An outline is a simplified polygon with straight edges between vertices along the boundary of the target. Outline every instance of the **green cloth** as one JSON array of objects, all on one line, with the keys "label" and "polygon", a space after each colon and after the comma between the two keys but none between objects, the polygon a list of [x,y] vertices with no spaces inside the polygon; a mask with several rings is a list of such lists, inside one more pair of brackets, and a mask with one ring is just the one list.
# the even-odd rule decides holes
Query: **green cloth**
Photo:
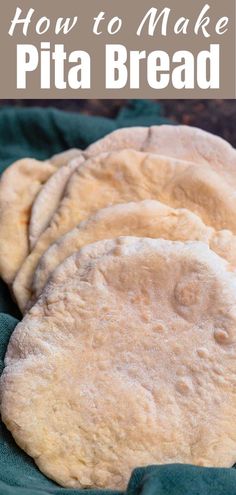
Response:
[{"label": "green cloth", "polygon": [[129,483],[126,495],[236,495],[236,470],[224,468],[205,468],[188,465],[174,464],[168,464],[170,465],[152,466],[136,469],[133,473]]},{"label": "green cloth", "polygon": [[65,150],[69,148],[77,147],[83,149],[93,142],[107,134],[119,128],[135,126],[148,126],[158,124],[169,123],[162,115],[162,107],[152,102],[140,100],[134,100],[130,105],[122,109],[115,120],[103,117],[93,117],[76,113],[68,113],[53,108],[45,109],[36,108],[32,109],[22,109],[8,108],[0,110],[0,174],[7,165],[20,158],[25,157],[32,157],[42,160],[50,157],[54,154]]},{"label": "green cloth", "polygon": [[[115,120],[99,117],[91,117],[83,115],[63,112],[53,109],[18,109],[8,108],[0,110],[0,173],[11,163],[17,159],[27,156],[41,159],[45,159],[70,147],[77,147],[84,148],[91,143],[118,128],[123,127],[142,125],[147,126],[166,122],[162,115],[161,106],[149,101],[136,100],[122,110]],[[236,495],[236,469],[209,469],[183,465],[166,465],[136,469],[131,477],[126,495]],[[85,492],[80,490],[66,489],[60,487],[45,477],[37,468],[32,459],[17,447],[9,432],[0,423],[0,495],[77,495]],[[10,297],[8,290],[4,284],[0,281],[0,365],[2,371],[5,352],[11,334],[20,317],[19,312]],[[85,490],[88,495],[118,494],[117,491]]]}]

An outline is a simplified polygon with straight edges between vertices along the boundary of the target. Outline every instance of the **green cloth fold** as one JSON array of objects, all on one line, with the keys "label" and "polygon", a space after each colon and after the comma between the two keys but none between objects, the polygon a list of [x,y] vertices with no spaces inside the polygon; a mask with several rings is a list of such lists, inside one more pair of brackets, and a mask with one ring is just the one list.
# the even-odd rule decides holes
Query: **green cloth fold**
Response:
[{"label": "green cloth fold", "polygon": [[142,100],[133,100],[128,106],[121,110],[115,119],[100,117],[93,117],[76,113],[65,112],[52,108],[45,109],[37,108],[30,109],[14,108],[3,108],[0,112],[0,174],[7,165],[20,158],[27,157],[32,157],[42,160],[46,159],[55,154],[70,148],[77,147],[83,149],[93,142],[101,138],[107,134],[119,128],[135,126],[147,126],[168,123],[170,122],[162,116],[162,107],[154,102]]},{"label": "green cloth fold", "polygon": [[[34,157],[42,160],[71,147],[78,147],[83,149],[91,143],[118,128],[133,126],[146,126],[168,123],[162,116],[162,106],[150,101],[134,100],[125,108],[121,110],[116,119],[103,118],[63,112],[55,109],[25,109],[5,108],[0,111],[0,173],[12,162],[23,157]],[[136,469],[132,475],[125,495],[236,495],[236,469],[210,469],[177,464],[175,465],[153,466]],[[4,425],[0,423],[0,495],[84,495],[85,490],[64,489],[45,477],[37,468],[32,459],[19,449]],[[0,280],[0,360],[1,372],[3,368],[4,357],[10,336],[20,317],[19,313],[9,294],[7,287]],[[118,491],[86,490],[87,495],[118,495]]]},{"label": "green cloth fold", "polygon": [[134,470],[127,489],[126,495],[236,495],[236,470],[224,468],[206,468],[180,464],[168,464],[170,465],[149,466],[145,468],[139,468]]}]

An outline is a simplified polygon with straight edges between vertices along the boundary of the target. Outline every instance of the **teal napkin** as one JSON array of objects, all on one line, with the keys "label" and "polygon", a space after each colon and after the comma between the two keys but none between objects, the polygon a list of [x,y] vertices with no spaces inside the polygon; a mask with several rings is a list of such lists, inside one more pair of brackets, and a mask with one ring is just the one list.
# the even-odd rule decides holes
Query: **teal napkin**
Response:
[{"label": "teal napkin", "polygon": [[137,126],[147,126],[168,123],[170,122],[162,116],[162,106],[149,101],[135,100],[126,107],[121,110],[115,119],[100,117],[93,117],[77,113],[65,112],[52,108],[47,109],[35,108],[30,109],[5,107],[0,112],[0,174],[7,165],[18,159],[25,157],[32,157],[42,160],[49,158],[54,154],[65,150],[69,148],[77,147],[83,149],[93,142],[101,138],[107,134],[119,128]]}]

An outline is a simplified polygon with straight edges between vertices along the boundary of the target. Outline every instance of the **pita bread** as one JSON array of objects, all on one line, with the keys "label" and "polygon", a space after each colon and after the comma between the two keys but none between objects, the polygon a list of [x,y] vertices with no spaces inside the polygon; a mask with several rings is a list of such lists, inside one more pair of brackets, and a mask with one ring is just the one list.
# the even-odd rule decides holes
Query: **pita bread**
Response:
[{"label": "pita bread", "polygon": [[218,173],[232,186],[236,187],[236,150],[226,141],[219,137],[200,129],[188,126],[176,125],[163,125],[159,126],[152,126],[149,128],[142,127],[126,128],[117,130],[106,136],[102,139],[89,146],[85,152],[86,156],[90,157],[102,152],[132,148],[136,150],[149,152],[189,161],[198,164],[200,163],[209,165],[214,171]]},{"label": "pita bread", "polygon": [[43,185],[48,179],[59,167],[64,165],[69,158],[79,153],[79,150],[71,150],[54,155],[50,161],[43,162],[29,158],[26,158],[15,162],[5,170],[1,177],[0,184],[0,275],[6,283],[11,284],[14,278],[23,261],[29,252],[28,227],[32,205],[35,198]]},{"label": "pita bread", "polygon": [[185,209],[175,209],[154,200],[146,200],[141,202],[119,204],[99,210],[96,214],[80,224],[74,229],[58,239],[45,253],[42,257],[35,272],[32,287],[32,292],[30,304],[27,308],[31,306],[39,296],[55,268],[67,258],[75,252],[81,249],[85,245],[104,239],[110,239],[122,236],[132,235],[140,237],[163,238],[169,240],[187,241],[188,240],[199,240],[208,244],[216,253],[229,261],[232,265],[236,266],[236,237],[229,231],[216,231],[212,228],[206,226],[197,215]]},{"label": "pita bread", "polygon": [[70,256],[58,269],[40,299],[14,331],[9,344],[5,360],[6,366],[1,379],[1,412],[4,423],[12,433],[18,445],[31,455],[42,472],[63,486],[125,489],[133,467],[159,463],[189,463],[197,465],[231,467],[236,459],[236,402],[235,387],[236,365],[236,279],[228,264],[200,242],[183,243],[149,239],[123,238],[105,242],[107,255],[96,244],[88,248],[98,253],[98,259],[87,256],[87,261],[81,261],[81,253]]},{"label": "pita bread", "polygon": [[[31,251],[33,249],[39,237],[48,225],[62,198],[65,187],[70,176],[78,165],[79,160],[71,160],[70,162],[60,168],[52,175],[41,189],[34,202],[32,207],[29,228],[29,238]],[[80,153],[81,164],[84,160],[80,151]],[[78,150],[77,155],[78,157]]]},{"label": "pita bread", "polygon": [[138,152],[131,150],[124,150],[119,152],[115,152],[99,155],[81,165],[72,175],[67,185],[65,194],[49,226],[41,236],[35,248],[26,259],[14,281],[13,290],[17,303],[23,312],[30,297],[30,290],[35,270],[41,257],[49,246],[62,235],[66,233],[77,225],[81,221],[86,219],[101,208],[114,204],[147,199],[156,199],[173,207],[185,207],[199,215],[206,224],[218,230],[229,229],[236,234],[236,198],[233,190],[215,173],[206,167],[197,167],[190,163],[146,153]]},{"label": "pita bread", "polygon": [[60,168],[66,165],[73,159],[81,155],[82,151],[80,149],[76,148],[72,148],[54,155],[50,158],[50,162],[58,168]]},{"label": "pita bread", "polygon": [[28,239],[28,224],[32,202],[43,184],[52,174],[56,170],[55,166],[48,162],[42,162],[32,159],[25,159],[17,161],[5,170],[1,177],[0,184],[0,274],[4,281],[9,284],[13,281],[16,273],[29,252]]}]

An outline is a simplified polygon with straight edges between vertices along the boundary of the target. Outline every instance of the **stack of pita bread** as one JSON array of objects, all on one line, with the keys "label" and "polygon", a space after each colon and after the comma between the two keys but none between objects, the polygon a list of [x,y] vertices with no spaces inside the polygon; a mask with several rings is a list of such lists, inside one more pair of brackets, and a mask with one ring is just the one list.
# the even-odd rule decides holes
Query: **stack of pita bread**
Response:
[{"label": "stack of pita bread", "polygon": [[5,367],[1,380],[1,416],[21,448],[25,450],[47,476],[66,487],[107,488],[124,489],[134,467],[160,463],[188,463],[205,466],[232,466],[236,459],[236,150],[223,140],[198,129],[182,126],[154,126],[150,128],[130,128],[116,131],[84,150],[70,150],[45,162],[29,159],[20,160],[6,170],[0,181],[0,275],[9,286],[24,316],[11,337],[5,360]]}]

